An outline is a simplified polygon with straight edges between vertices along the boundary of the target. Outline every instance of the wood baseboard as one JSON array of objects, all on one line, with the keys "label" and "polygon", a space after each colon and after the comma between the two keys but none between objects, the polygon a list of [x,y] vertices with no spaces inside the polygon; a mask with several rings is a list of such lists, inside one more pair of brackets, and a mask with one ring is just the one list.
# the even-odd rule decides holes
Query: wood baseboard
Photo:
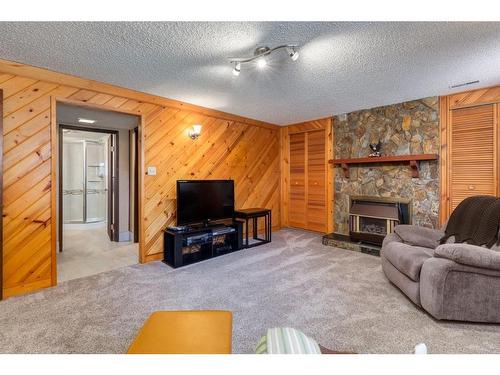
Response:
[{"label": "wood baseboard", "polygon": [[34,282],[19,285],[9,288],[4,288],[4,299],[12,296],[19,295],[31,292],[40,289],[50,287],[52,286],[52,282],[51,277],[47,279],[41,280]]}]

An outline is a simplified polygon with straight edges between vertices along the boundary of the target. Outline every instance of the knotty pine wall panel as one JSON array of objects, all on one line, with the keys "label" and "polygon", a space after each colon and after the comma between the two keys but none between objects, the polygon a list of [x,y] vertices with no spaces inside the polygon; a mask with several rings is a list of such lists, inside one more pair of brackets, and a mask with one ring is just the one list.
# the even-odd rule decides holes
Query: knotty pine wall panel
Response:
[{"label": "knotty pine wall panel", "polygon": [[[162,259],[163,245],[162,229],[176,223],[176,180],[181,179],[234,179],[237,208],[262,207],[273,209],[273,229],[280,228],[280,139],[278,127],[228,114],[220,116],[218,112],[172,101],[172,106],[159,104],[160,98],[102,84],[104,91],[75,87],[74,82],[90,87],[101,87],[97,83],[34,68],[34,78],[12,73],[14,69],[31,72],[29,67],[1,62],[0,67],[0,87],[4,94],[4,154],[3,172],[4,214],[3,285],[5,297],[23,293],[56,284],[55,193],[55,159],[57,147],[55,132],[55,105],[57,99],[69,102],[96,106],[96,108],[125,111],[142,116],[142,149],[144,166],[157,166],[157,176],[143,176],[142,199],[140,245],[140,262]],[[201,136],[196,140],[188,138],[188,129],[194,124],[203,124]],[[48,79],[36,79],[44,73]],[[2,72],[2,67],[7,67],[8,72]],[[136,100],[139,94],[145,100]]]},{"label": "knotty pine wall panel", "polygon": [[[280,176],[279,153],[279,132],[251,125],[199,115],[183,111],[166,108],[152,121],[153,126],[145,128],[145,164],[157,166],[157,175],[148,177],[145,182],[145,212],[144,216],[145,236],[145,254],[148,259],[158,259],[162,258],[163,244],[162,228],[176,223],[176,181],[180,179],[235,179],[235,199],[237,208],[256,207],[267,207],[279,214],[279,186]],[[193,141],[187,135],[189,129],[195,122],[203,125],[201,137]],[[274,221],[274,229],[279,228],[279,218]]]}]

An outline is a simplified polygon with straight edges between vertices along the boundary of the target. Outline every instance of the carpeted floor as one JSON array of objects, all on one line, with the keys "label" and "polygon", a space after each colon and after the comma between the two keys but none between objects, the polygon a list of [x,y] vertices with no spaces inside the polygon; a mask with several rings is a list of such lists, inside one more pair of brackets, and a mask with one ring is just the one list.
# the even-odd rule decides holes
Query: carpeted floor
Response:
[{"label": "carpeted floor", "polygon": [[226,309],[234,312],[233,352],[249,354],[268,327],[289,326],[299,328],[323,345],[332,349],[368,353],[411,353],[415,343],[426,342],[431,353],[500,353],[500,325],[468,324],[436,321],[415,306],[386,280],[382,272],[379,257],[323,246],[319,235],[296,230],[283,230],[274,234],[273,243],[231,254],[180,269],[174,270],[159,262],[143,265],[136,265],[66,282],[55,288],[0,302],[0,352],[29,353],[123,353],[148,315],[155,310],[186,309]]}]

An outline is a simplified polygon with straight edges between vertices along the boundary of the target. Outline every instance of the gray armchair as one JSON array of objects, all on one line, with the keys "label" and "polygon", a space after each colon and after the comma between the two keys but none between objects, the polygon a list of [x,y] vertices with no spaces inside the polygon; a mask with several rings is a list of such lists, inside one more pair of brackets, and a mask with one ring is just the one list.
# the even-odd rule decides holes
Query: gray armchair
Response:
[{"label": "gray armchair", "polygon": [[439,245],[439,239],[444,235],[443,231],[414,226],[403,225],[395,227],[395,233],[388,235],[384,241],[381,253],[382,268],[388,279],[400,289],[416,304],[422,307],[437,319],[500,323],[500,247],[495,246],[491,249],[472,245],[453,243],[453,237],[447,244]]}]

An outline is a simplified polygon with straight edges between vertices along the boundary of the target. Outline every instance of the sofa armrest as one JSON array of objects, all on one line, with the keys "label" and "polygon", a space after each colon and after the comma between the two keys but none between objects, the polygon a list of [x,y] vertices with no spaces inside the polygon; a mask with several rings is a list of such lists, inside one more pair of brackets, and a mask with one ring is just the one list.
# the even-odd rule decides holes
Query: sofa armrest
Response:
[{"label": "sofa armrest", "polygon": [[444,244],[439,246],[435,249],[434,256],[451,260],[457,263],[470,266],[500,271],[500,253],[489,249],[478,246],[460,243],[455,244]]},{"label": "sofa armrest", "polygon": [[385,236],[383,241],[382,248],[384,248],[388,244],[392,242],[397,242],[401,243],[403,242],[401,238],[395,233],[391,233]]},{"label": "sofa armrest", "polygon": [[438,257],[432,257],[425,261],[422,267],[420,275],[420,298],[421,306],[435,318],[440,319],[481,322],[500,322],[500,271],[461,264],[449,259]]},{"label": "sofa armrest", "polygon": [[435,249],[439,244],[440,239],[444,236],[444,232],[434,229],[423,227],[411,225],[398,225],[394,228],[394,232],[401,238],[403,242],[411,245]]}]

